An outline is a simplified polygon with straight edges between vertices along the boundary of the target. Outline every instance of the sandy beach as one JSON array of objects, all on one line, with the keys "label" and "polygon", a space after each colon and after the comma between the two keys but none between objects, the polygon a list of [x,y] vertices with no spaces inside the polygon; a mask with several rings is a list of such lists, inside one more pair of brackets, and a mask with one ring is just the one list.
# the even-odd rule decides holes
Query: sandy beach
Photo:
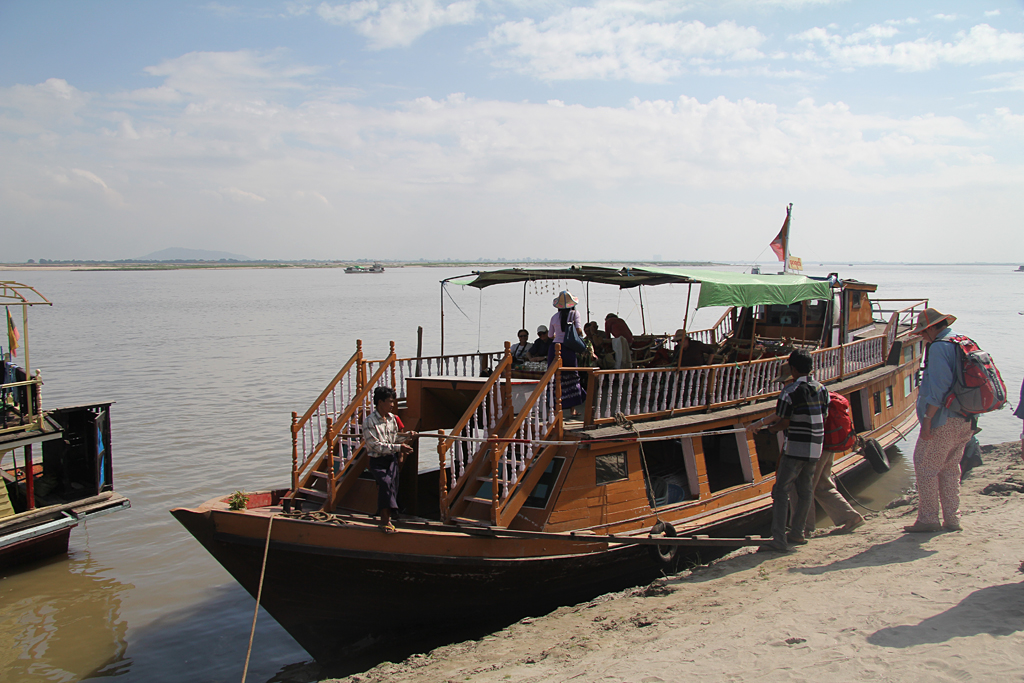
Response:
[{"label": "sandy beach", "polygon": [[912,495],[893,502],[851,535],[831,535],[820,529],[807,545],[788,555],[739,550],[709,565],[660,579],[650,586],[612,594],[538,618],[524,620],[480,640],[457,643],[339,680],[361,683],[403,681],[430,683],[441,681],[616,681],[644,683],[687,680],[721,681],[969,681],[1024,681],[1024,473],[1019,442],[982,447],[985,464],[973,470],[964,482],[961,506],[963,531],[928,534],[904,534],[901,527],[914,521],[917,501]]}]

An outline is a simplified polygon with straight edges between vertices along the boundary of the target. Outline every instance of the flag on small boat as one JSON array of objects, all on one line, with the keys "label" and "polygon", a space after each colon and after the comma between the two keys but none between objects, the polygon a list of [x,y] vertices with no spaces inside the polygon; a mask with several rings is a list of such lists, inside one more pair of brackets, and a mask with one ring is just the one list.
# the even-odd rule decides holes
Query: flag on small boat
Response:
[{"label": "flag on small boat", "polygon": [[787,216],[780,231],[776,237],[770,244],[771,249],[773,250],[780,262],[785,262],[786,245],[788,241],[788,234],[790,223],[790,213],[791,209],[787,208]]},{"label": "flag on small boat", "polygon": [[20,335],[15,325],[9,310],[9,308],[5,307],[7,318],[7,325],[9,348],[12,357],[16,357],[19,345]]}]

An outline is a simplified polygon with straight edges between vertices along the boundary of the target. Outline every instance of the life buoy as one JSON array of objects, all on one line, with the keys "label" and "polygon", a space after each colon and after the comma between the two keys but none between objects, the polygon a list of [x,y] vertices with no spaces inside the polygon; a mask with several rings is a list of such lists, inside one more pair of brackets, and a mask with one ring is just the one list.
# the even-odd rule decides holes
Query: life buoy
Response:
[{"label": "life buoy", "polygon": [[890,465],[886,453],[877,440],[873,439],[866,439],[862,450],[862,454],[869,463],[875,472],[881,474],[889,471]]},{"label": "life buoy", "polygon": [[[678,552],[678,546],[674,545],[666,546],[649,545],[648,549],[653,559],[660,565],[667,567],[671,567],[675,562]],[[676,531],[673,525],[659,521],[654,525],[649,533],[651,537],[662,535],[669,538],[673,538],[677,536]]]}]

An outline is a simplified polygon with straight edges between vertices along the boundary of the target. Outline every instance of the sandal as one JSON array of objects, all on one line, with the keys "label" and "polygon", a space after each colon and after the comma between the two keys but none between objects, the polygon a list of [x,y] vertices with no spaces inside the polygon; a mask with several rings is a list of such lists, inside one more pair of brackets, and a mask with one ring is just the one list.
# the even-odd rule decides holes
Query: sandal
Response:
[{"label": "sandal", "polygon": [[393,534],[397,533],[397,529],[391,522],[386,525],[382,525],[380,528],[381,531],[386,534]]}]

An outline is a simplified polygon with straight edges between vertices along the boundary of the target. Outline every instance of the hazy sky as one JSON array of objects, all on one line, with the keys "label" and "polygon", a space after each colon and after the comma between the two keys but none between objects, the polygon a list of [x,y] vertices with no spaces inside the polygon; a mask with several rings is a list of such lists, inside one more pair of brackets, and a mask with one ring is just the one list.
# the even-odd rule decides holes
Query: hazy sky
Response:
[{"label": "hazy sky", "polygon": [[225,3],[0,1],[0,260],[130,258],[168,247],[223,250],[260,258],[564,258],[568,259],[765,260],[789,202],[795,203],[792,252],[806,260],[1024,261],[1024,2],[727,0],[714,2],[505,0],[387,0]]}]

